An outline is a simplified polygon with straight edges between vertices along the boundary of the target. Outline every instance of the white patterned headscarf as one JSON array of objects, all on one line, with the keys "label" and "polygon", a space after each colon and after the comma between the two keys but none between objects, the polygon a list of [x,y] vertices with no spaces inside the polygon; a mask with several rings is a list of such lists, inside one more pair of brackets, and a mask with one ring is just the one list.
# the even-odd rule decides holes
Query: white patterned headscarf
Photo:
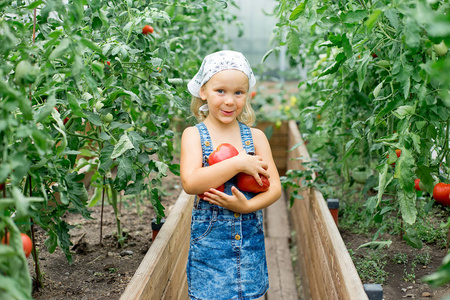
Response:
[{"label": "white patterned headscarf", "polygon": [[241,71],[249,78],[249,90],[256,84],[256,80],[254,76],[250,65],[248,61],[242,53],[229,50],[224,50],[210,54],[205,57],[198,72],[188,84],[188,89],[191,94],[196,97],[200,97],[199,92],[201,88],[212,76],[221,71],[232,69]]}]

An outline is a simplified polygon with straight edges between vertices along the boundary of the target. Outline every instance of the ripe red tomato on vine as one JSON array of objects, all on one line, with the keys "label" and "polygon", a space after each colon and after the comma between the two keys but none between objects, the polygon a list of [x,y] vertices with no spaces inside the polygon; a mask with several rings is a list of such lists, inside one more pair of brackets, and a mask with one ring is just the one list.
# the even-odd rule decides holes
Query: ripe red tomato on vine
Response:
[{"label": "ripe red tomato on vine", "polygon": [[149,25],[145,25],[142,30],[142,33],[146,35],[149,33],[150,33],[150,34],[154,32],[154,31],[153,27]]},{"label": "ripe red tomato on vine", "polygon": [[[23,248],[24,253],[26,257],[30,257],[29,256],[32,251],[32,242],[29,236],[24,233],[20,233],[21,236]],[[7,235],[2,238],[1,243],[9,245],[10,238],[10,234],[8,231]]]},{"label": "ripe red tomato on vine", "polygon": [[446,206],[450,206],[450,184],[448,184],[440,182],[435,185],[433,191],[433,197],[435,201],[441,204]]},{"label": "ripe red tomato on vine", "polygon": [[420,179],[415,179],[414,182],[414,187],[417,191],[421,191],[420,184]]}]

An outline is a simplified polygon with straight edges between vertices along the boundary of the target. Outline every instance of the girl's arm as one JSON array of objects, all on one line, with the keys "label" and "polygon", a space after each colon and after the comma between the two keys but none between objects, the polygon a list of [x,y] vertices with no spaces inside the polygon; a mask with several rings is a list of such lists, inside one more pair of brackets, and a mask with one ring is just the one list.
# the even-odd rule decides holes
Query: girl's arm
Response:
[{"label": "girl's arm", "polygon": [[264,133],[260,130],[252,128],[252,132],[256,155],[261,157],[268,164],[268,168],[270,185],[269,189],[265,192],[259,193],[248,201],[243,194],[235,187],[232,188],[233,195],[231,196],[216,190],[211,190],[205,193],[209,202],[219,205],[233,211],[243,213],[250,213],[264,208],[269,206],[279,199],[281,195],[281,185],[279,175],[274,161],[269,143]]},{"label": "girl's arm", "polygon": [[183,133],[181,141],[180,172],[181,179],[184,190],[189,194],[199,194],[209,190],[212,188],[216,188],[223,184],[241,171],[256,177],[261,182],[258,173],[265,175],[267,177],[271,177],[270,172],[267,171],[268,165],[259,155],[251,156],[246,154],[245,151],[234,157],[207,167],[202,167],[202,151],[199,132],[195,127],[189,127]]}]

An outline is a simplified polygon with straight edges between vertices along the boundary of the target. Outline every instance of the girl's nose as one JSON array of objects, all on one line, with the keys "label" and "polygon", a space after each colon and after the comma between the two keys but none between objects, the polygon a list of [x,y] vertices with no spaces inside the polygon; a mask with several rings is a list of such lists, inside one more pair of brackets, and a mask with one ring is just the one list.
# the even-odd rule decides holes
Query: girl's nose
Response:
[{"label": "girl's nose", "polygon": [[233,96],[230,95],[226,97],[225,100],[225,104],[230,105],[234,104],[234,101]]}]

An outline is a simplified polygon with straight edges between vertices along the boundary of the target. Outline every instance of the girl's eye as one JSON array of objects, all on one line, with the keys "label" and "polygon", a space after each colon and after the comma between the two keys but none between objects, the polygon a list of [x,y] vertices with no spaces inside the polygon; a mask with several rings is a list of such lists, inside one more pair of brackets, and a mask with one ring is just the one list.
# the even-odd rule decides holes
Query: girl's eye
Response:
[{"label": "girl's eye", "polygon": [[238,91],[237,93],[236,91],[236,95],[242,95],[244,93],[242,91]]},{"label": "girl's eye", "polygon": [[220,94],[224,93],[224,90],[219,89],[219,90],[216,91]]}]

